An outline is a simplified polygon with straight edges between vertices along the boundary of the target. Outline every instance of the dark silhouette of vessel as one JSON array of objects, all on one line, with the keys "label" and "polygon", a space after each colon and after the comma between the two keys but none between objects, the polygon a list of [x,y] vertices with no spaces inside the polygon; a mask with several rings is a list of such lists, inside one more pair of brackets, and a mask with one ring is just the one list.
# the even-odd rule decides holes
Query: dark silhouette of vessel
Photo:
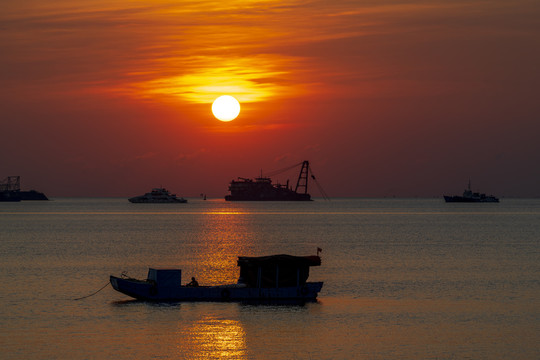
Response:
[{"label": "dark silhouette of vessel", "polygon": [[49,200],[45,194],[35,190],[23,191],[20,188],[20,176],[9,176],[0,183],[0,201],[18,202],[22,200]]},{"label": "dark silhouette of vessel", "polygon": [[476,192],[472,192],[471,187],[471,183],[469,179],[468,187],[469,188],[465,189],[462,196],[455,195],[451,196],[444,195],[445,202],[499,202],[498,198],[492,195],[487,195],[483,193]]},{"label": "dark silhouette of vessel", "polygon": [[47,196],[43,193],[35,190],[24,191],[20,191],[21,200],[49,200]]},{"label": "dark silhouette of vessel", "polygon": [[0,202],[20,202],[21,200],[20,192],[18,191],[0,191]]},{"label": "dark silhouette of vessel", "polygon": [[232,283],[210,286],[204,286],[197,283],[182,285],[182,270],[177,268],[149,268],[147,279],[138,279],[130,278],[124,273],[119,277],[111,275],[110,282],[113,288],[119,292],[139,300],[164,302],[199,301],[208,301],[223,302],[236,301],[262,303],[273,301],[295,304],[297,302],[301,304],[307,301],[315,301],[323,286],[323,282],[307,282],[311,267],[321,266],[321,259],[319,255],[303,256],[296,256],[285,254],[278,254],[268,256],[252,257],[239,256],[237,263],[240,268],[240,274],[237,283]]},{"label": "dark silhouette of vessel", "polygon": [[129,202],[134,203],[187,203],[187,200],[183,198],[177,198],[176,194],[172,194],[166,189],[162,187],[158,188],[153,188],[151,192],[145,193],[144,195],[132,197],[128,199]]},{"label": "dark silhouette of vessel", "polygon": [[[273,184],[271,178],[262,176],[251,179],[238,177],[238,180],[232,180],[229,186],[230,195],[225,196],[225,201],[312,201],[311,196],[308,192],[308,179],[310,171],[309,161],[303,161],[299,175],[294,190],[289,185],[289,179],[285,185],[278,184]],[[275,174],[294,168],[301,164],[296,164],[291,167],[279,171]],[[315,178],[311,172],[312,179],[315,180]]]}]

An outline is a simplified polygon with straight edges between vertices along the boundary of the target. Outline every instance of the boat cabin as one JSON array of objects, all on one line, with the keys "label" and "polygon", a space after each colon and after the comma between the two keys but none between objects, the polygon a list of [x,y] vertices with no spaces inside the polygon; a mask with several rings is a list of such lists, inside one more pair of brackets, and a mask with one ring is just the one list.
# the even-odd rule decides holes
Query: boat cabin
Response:
[{"label": "boat cabin", "polygon": [[281,254],[283,255],[277,255],[258,257],[238,257],[238,266],[240,266],[240,276],[238,282],[240,284],[244,284],[248,287],[262,288],[285,287],[299,287],[305,285],[309,275],[309,270],[310,266],[321,266],[321,260],[319,256],[294,256]]},{"label": "boat cabin", "polygon": [[152,282],[156,284],[160,287],[180,287],[182,278],[180,269],[164,269],[150,268],[148,272],[147,280]]}]

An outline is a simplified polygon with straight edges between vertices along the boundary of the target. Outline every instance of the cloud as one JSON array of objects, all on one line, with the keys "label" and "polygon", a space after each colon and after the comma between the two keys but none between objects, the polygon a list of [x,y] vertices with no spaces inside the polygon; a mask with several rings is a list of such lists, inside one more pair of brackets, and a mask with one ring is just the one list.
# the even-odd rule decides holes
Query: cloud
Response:
[{"label": "cloud", "polygon": [[198,158],[198,157],[209,152],[209,150],[205,148],[202,148],[190,153],[182,153],[177,155],[176,158],[177,161],[186,161]]},{"label": "cloud", "polygon": [[154,152],[147,152],[149,153],[145,153],[134,157],[136,158],[133,159],[138,160],[146,160],[154,158],[158,156],[158,153]]}]

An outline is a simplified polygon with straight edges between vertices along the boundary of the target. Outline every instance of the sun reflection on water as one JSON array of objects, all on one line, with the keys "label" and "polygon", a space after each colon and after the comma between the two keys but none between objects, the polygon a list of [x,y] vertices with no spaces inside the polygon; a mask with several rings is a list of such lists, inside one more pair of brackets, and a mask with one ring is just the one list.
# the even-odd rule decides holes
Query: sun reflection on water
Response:
[{"label": "sun reflection on water", "polygon": [[206,213],[199,225],[200,229],[197,241],[198,247],[197,252],[200,256],[195,264],[198,268],[200,283],[206,285],[216,285],[236,283],[239,275],[239,269],[237,265],[237,257],[252,254],[254,245],[253,240],[255,236],[254,232],[251,226],[251,214],[245,209],[234,207],[224,206],[222,207],[215,207],[210,211]]},{"label": "sun reflection on water", "polygon": [[203,316],[201,319],[196,321],[191,328],[187,336],[190,345],[189,347],[193,353],[186,355],[186,347],[184,343],[179,347],[186,358],[195,359],[242,359],[247,358],[247,353],[246,336],[245,331],[240,322],[233,320],[221,319],[210,316]]}]

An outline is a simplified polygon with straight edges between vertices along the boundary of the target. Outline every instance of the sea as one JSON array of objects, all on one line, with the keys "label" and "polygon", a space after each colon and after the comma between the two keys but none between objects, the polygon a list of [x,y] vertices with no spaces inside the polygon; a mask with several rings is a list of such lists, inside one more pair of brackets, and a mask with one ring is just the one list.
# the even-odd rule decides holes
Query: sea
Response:
[{"label": "sea", "polygon": [[[311,202],[227,202],[221,199],[188,198],[187,204],[131,204],[124,198],[54,198],[49,201],[25,201],[18,203],[0,203],[0,359],[540,359],[540,199],[501,199],[501,203],[451,204],[440,198],[421,199],[317,198]],[[309,280],[325,282],[317,301],[302,304],[219,302],[156,303],[135,301],[111,288],[108,276],[124,274],[145,280],[149,266],[182,268],[183,283],[195,277],[202,286],[237,282],[238,274],[237,257],[278,254],[315,255],[320,247],[321,267],[311,267]]]}]

